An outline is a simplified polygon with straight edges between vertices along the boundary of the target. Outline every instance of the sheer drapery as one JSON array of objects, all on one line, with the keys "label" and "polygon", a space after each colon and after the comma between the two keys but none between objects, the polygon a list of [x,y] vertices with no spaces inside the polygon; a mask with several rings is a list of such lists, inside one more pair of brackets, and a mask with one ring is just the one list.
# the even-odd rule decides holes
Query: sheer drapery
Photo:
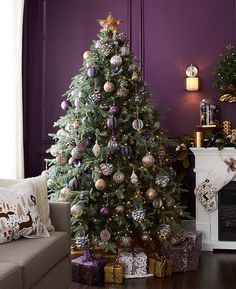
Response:
[{"label": "sheer drapery", "polygon": [[23,20],[24,0],[0,0],[0,37],[1,41],[0,48],[0,103],[1,107],[0,114],[0,178],[23,178],[24,174],[23,141],[23,120],[22,97],[22,40]]}]

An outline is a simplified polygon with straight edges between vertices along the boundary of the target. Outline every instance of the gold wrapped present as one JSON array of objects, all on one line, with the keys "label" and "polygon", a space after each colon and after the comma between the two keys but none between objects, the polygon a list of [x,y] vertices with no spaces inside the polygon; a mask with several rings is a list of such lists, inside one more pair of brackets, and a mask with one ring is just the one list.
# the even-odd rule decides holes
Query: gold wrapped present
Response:
[{"label": "gold wrapped present", "polygon": [[156,259],[154,258],[149,258],[148,265],[148,273],[151,274],[155,274],[155,265]]},{"label": "gold wrapped present", "polygon": [[124,265],[120,263],[114,262],[113,263],[109,263],[105,266],[104,270],[105,274],[105,283],[115,283],[122,284],[124,279]]},{"label": "gold wrapped present", "polygon": [[159,259],[155,261],[155,268],[154,275],[161,278],[167,276],[165,275],[166,273],[166,260],[164,259]]},{"label": "gold wrapped present", "polygon": [[85,253],[85,249],[79,249],[76,247],[71,246],[71,258],[72,260],[83,255]]},{"label": "gold wrapped present", "polygon": [[172,259],[166,259],[166,267],[165,276],[169,276],[173,274],[173,263],[174,263]]}]

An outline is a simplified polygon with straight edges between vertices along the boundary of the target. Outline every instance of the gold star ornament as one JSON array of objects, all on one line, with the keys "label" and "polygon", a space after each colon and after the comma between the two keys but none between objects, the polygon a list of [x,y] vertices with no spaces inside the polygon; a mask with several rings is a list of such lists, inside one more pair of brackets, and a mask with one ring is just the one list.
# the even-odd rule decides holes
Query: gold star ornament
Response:
[{"label": "gold star ornament", "polygon": [[110,29],[114,31],[115,32],[117,31],[117,27],[122,23],[124,22],[124,21],[116,19],[112,16],[111,12],[110,12],[107,18],[108,19],[99,19],[97,20],[101,26],[102,26],[104,30],[108,30]]}]

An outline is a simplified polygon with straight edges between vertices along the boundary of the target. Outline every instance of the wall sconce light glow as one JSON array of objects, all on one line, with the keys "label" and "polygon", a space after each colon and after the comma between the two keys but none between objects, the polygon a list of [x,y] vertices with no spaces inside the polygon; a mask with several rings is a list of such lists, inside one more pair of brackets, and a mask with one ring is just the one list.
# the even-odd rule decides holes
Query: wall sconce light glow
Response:
[{"label": "wall sconce light glow", "polygon": [[191,64],[186,70],[186,76],[185,83],[186,91],[192,91],[190,92],[198,91],[199,89],[199,82],[198,71],[197,67]]}]

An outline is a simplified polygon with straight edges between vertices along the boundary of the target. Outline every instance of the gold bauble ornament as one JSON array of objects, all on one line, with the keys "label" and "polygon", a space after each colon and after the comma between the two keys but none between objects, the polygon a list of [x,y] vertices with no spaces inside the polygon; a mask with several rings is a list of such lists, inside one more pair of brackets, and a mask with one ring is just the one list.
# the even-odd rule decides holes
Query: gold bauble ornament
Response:
[{"label": "gold bauble ornament", "polygon": [[156,200],[156,198],[158,194],[156,190],[152,188],[150,188],[146,191],[146,195],[147,199],[151,200],[152,202],[155,198]]},{"label": "gold bauble ornament", "polygon": [[83,58],[86,60],[91,57],[92,53],[91,51],[85,51],[83,54]]},{"label": "gold bauble ornament", "polygon": [[76,217],[80,217],[83,213],[83,207],[80,205],[76,204],[71,207],[71,212],[72,216]]},{"label": "gold bauble ornament", "polygon": [[98,179],[95,183],[95,188],[100,191],[104,190],[106,188],[106,184],[105,180],[101,179]]},{"label": "gold bauble ornament", "polygon": [[109,93],[114,91],[115,87],[115,86],[112,82],[108,81],[104,84],[104,87],[103,87],[105,91]]},{"label": "gold bauble ornament", "polygon": [[110,12],[107,18],[108,19],[99,19],[97,20],[99,24],[103,27],[103,30],[108,30],[110,29],[114,31],[115,32],[116,32],[119,25],[124,22],[124,21],[117,19],[116,19],[112,16],[111,12]]},{"label": "gold bauble ornament", "polygon": [[123,61],[121,57],[122,56],[117,55],[113,55],[110,60],[111,66],[113,67],[117,67],[121,66]]},{"label": "gold bauble ornament", "polygon": [[155,158],[150,154],[146,154],[142,159],[143,165],[148,168],[150,168],[154,165],[155,161]]}]

